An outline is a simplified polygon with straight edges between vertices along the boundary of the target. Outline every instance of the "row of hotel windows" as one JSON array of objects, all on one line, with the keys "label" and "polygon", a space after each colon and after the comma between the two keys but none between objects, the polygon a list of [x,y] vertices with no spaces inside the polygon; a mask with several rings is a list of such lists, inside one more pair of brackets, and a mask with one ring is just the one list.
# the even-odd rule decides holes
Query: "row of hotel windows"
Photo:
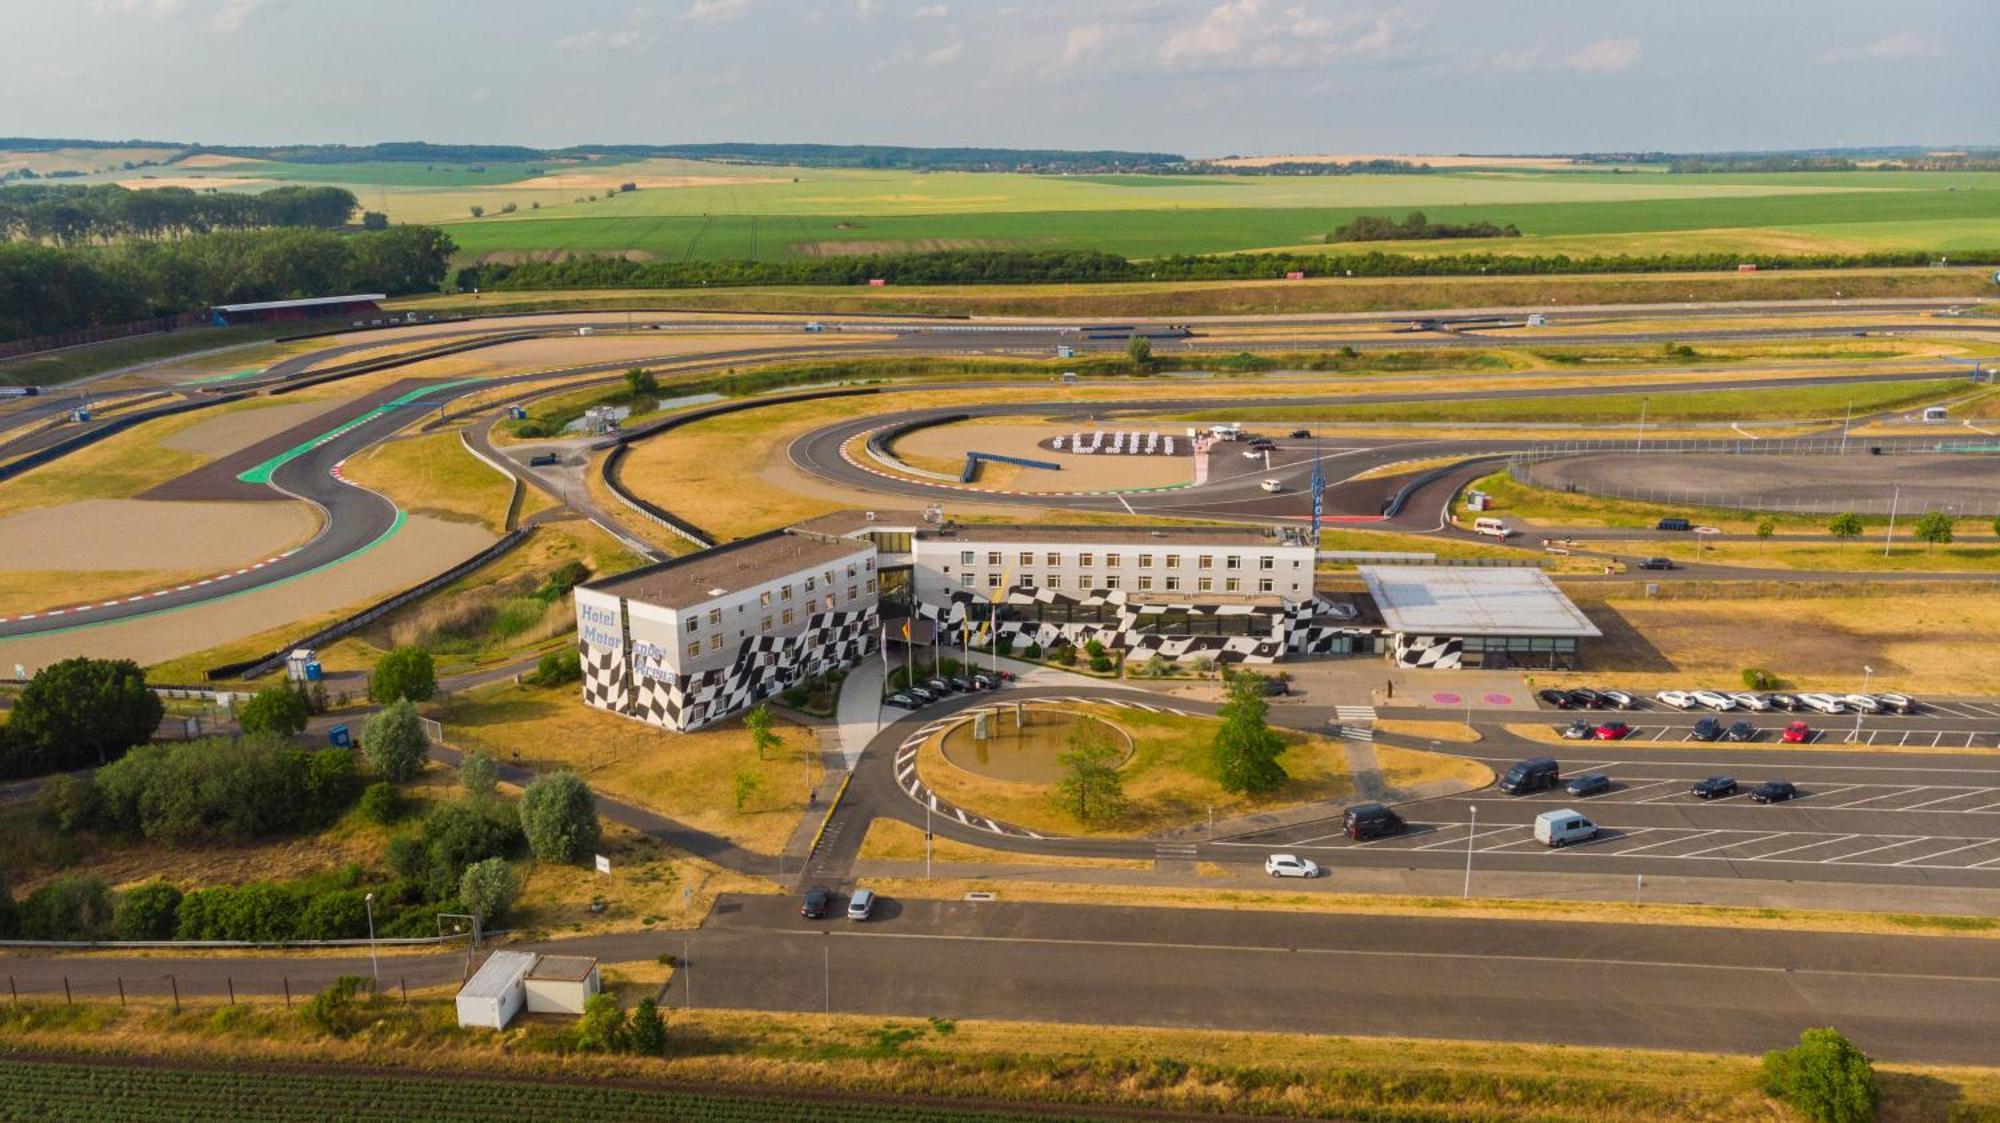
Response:
[{"label": "row of hotel windows", "polygon": [[[1175,553],[1160,555],[1139,552],[1136,556],[1137,567],[1142,569],[1153,568],[1157,557],[1164,560],[1164,569],[1182,568],[1183,555]],[[1216,556],[1208,554],[1195,555],[1195,569],[1208,570],[1216,567]],[[1075,555],[1074,566],[1089,568],[1096,564],[1095,552],[1081,552]],[[1238,570],[1244,568],[1242,555],[1222,555],[1223,569]],[[1119,568],[1123,563],[1124,555],[1116,551],[1103,554],[1103,564],[1110,568]],[[1004,551],[993,550],[985,552],[985,565],[998,567],[1004,563]],[[1037,554],[1033,551],[1021,551],[1016,556],[1019,567],[1035,566]],[[1042,555],[1046,567],[1058,567],[1064,564],[1060,552],[1050,551]],[[1276,568],[1274,555],[1258,555],[1256,567],[1267,572]],[[966,550],[959,553],[960,565],[977,565],[978,551]],[[1291,567],[1299,568],[1299,560],[1293,558]]]},{"label": "row of hotel windows", "polygon": [[[874,595],[877,591],[877,581],[872,577],[860,584],[849,584],[846,589],[846,601],[852,603],[864,594]],[[722,631],[712,631],[706,642],[706,650],[712,653],[722,650],[724,639]],[[721,628],[724,614],[719,607],[707,611],[707,622],[711,628]],[[701,630],[701,616],[691,613],[686,622],[686,632],[694,634]],[[699,656],[704,650],[703,640],[689,639],[686,650],[689,656]],[[779,620],[785,627],[795,623],[795,609],[787,607],[782,609]],[[835,611],[840,600],[835,593],[828,593],[823,599],[824,611]],[[767,634],[774,629],[774,618],[765,613],[760,620],[760,632]],[[808,598],[804,605],[808,612],[816,610],[819,604],[818,598]],[[771,604],[769,591],[760,596],[760,604],[766,608]],[[791,585],[782,587],[783,600],[790,600]],[[815,588],[814,578],[806,578],[805,588]],[[737,605],[737,613],[745,612],[745,605]],[[828,581],[832,581],[832,571],[827,572]],[[852,572],[856,569],[851,564],[848,569]],[[739,633],[747,637],[747,630]],[[872,570],[872,560],[867,568]]]},{"label": "row of hotel windows", "polygon": [[[1038,583],[1034,574],[1021,574],[1014,583],[1019,587],[1063,589],[1062,575],[1049,573]],[[1124,588],[1120,574],[1106,574],[1094,580],[1086,577],[1079,580],[1078,588],[1084,590],[1099,588],[1113,590]],[[1182,592],[1187,587],[1179,575],[1167,575],[1159,579],[1158,589],[1167,592]],[[1194,579],[1192,591],[1204,593],[1216,592],[1216,578],[1204,576]],[[1244,592],[1244,579],[1236,577],[1222,578],[1221,591],[1228,593]],[[1155,591],[1156,584],[1154,576],[1141,574],[1136,577],[1136,590],[1142,592]],[[1275,579],[1268,577],[1256,578],[1255,588],[1258,593],[1271,593],[1275,591]],[[985,588],[996,589],[1002,586],[1002,573],[987,573]],[[959,583],[962,588],[977,587],[976,574],[960,574]],[[1290,584],[1290,592],[1299,592],[1299,584],[1295,581]]]}]

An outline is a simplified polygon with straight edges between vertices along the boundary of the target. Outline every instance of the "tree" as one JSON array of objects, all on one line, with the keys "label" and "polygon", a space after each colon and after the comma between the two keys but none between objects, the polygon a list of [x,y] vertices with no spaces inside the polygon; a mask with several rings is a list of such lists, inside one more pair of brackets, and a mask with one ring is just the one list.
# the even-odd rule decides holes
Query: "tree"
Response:
[{"label": "tree", "polygon": [[96,822],[101,805],[101,799],[95,782],[87,776],[65,774],[52,777],[43,782],[36,794],[36,809],[41,822],[62,834],[71,834]]},{"label": "tree", "polygon": [[112,928],[117,939],[131,941],[168,940],[173,938],[178,922],[178,912],[183,896],[179,890],[165,881],[155,880],[120,893],[113,908]]},{"label": "tree", "polygon": [[19,929],[23,938],[38,940],[94,940],[103,938],[110,931],[113,909],[110,891],[101,879],[80,874],[66,874],[29,895],[19,906]]},{"label": "tree", "polygon": [[370,231],[382,231],[388,229],[388,217],[384,212],[366,211],[363,215],[362,221],[363,229]]},{"label": "tree", "polygon": [[1946,512],[1934,510],[1926,512],[1917,519],[1915,526],[1915,536],[1926,543],[1929,549],[1941,544],[1949,544],[1954,540],[1955,520]]},{"label": "tree", "polygon": [[479,205],[472,205],[469,209],[472,217],[477,218],[483,217],[485,210],[483,206]]},{"label": "tree", "polygon": [[395,785],[386,781],[377,781],[364,789],[358,805],[362,814],[369,820],[382,825],[392,824],[401,817],[404,809],[402,799]]},{"label": "tree", "polygon": [[759,760],[765,759],[768,752],[782,747],[782,742],[773,729],[773,719],[766,705],[760,704],[745,714],[744,727],[749,733]]},{"label": "tree", "polygon": [[594,850],[600,839],[600,828],[596,814],[594,797],[586,783],[574,772],[563,770],[538,779],[528,785],[520,801],[521,825],[533,854],[542,861],[575,862]]},{"label": "tree", "polygon": [[163,703],[147,687],[143,671],[132,660],[104,660],[75,657],[39,669],[16,700],[6,727],[15,745],[17,775],[39,774],[105,763],[150,740],[164,715]]},{"label": "tree", "polygon": [[659,384],[652,370],[637,367],[626,370],[625,377],[629,396],[635,398],[651,396],[658,394]]},{"label": "tree", "polygon": [[1124,803],[1122,780],[1118,770],[1121,756],[1105,727],[1094,720],[1082,720],[1073,725],[1067,740],[1068,751],[1057,758],[1065,773],[1058,784],[1058,793],[1064,807],[1080,822],[1087,824],[1112,819],[1122,810]]},{"label": "tree", "polygon": [[1835,1029],[1826,1027],[1803,1030],[1797,1047],[1766,1053],[1763,1059],[1763,1081],[1766,1092],[1786,1102],[1815,1123],[1871,1123],[1876,1118],[1878,1093],[1870,1059]]},{"label": "tree", "polygon": [[476,800],[490,799],[495,793],[498,780],[497,767],[491,756],[482,750],[472,750],[464,755],[459,766],[459,783],[468,796]]},{"label": "tree", "polygon": [[1139,335],[1134,335],[1128,341],[1126,352],[1132,366],[1139,369],[1149,369],[1153,361],[1152,346],[1149,339]]},{"label": "tree", "polygon": [[589,1052],[623,1052],[629,1047],[629,1027],[626,1012],[615,995],[600,992],[587,999],[577,1029],[579,1050]]},{"label": "tree", "polygon": [[1262,677],[1251,673],[1229,675],[1226,684],[1227,700],[1217,714],[1223,721],[1215,736],[1213,750],[1222,787],[1229,792],[1256,794],[1272,791],[1285,782],[1287,773],[1277,759],[1286,747],[1283,738],[1267,725],[1268,705]]},{"label": "tree", "polygon": [[1838,539],[1846,541],[1859,537],[1863,529],[1861,521],[1858,516],[1852,513],[1844,513],[1834,517],[1827,526],[1828,532]]},{"label": "tree", "polygon": [[632,1013],[629,1026],[629,1043],[630,1051],[640,1055],[657,1057],[663,1054],[666,1044],[666,1030],[664,1020],[655,1001],[649,997],[640,1000]]},{"label": "tree", "polygon": [[363,730],[363,750],[370,767],[387,780],[399,784],[413,779],[422,771],[428,748],[427,739],[415,707],[408,699],[401,699],[368,718]]},{"label": "tree", "polygon": [[414,647],[400,647],[386,654],[378,662],[368,682],[368,693],[371,700],[385,705],[401,699],[417,702],[429,700],[436,692],[435,666],[430,652]]},{"label": "tree", "polygon": [[519,885],[513,870],[502,858],[494,857],[472,863],[465,868],[458,886],[459,899],[469,911],[478,916],[482,923],[488,923],[505,913],[518,895]]},{"label": "tree", "polygon": [[311,715],[310,698],[289,686],[273,686],[260,691],[245,704],[238,715],[239,724],[246,735],[269,735],[286,738],[296,736],[305,730]]},{"label": "tree", "polygon": [[734,808],[737,813],[742,813],[750,800],[762,787],[762,778],[752,769],[746,765],[733,775],[733,790]]},{"label": "tree", "polygon": [[1760,547],[1771,539],[1775,532],[1777,526],[1775,519],[1767,517],[1756,523],[1755,532],[1760,543]]}]

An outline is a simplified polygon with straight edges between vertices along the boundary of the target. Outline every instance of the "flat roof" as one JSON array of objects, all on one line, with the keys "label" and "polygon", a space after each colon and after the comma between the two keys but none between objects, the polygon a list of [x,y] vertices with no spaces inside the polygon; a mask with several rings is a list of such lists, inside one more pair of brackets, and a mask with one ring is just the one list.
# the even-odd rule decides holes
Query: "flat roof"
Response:
[{"label": "flat roof", "polygon": [[580,982],[588,978],[597,965],[597,958],[584,956],[541,955],[528,974],[528,978],[538,980]]},{"label": "flat roof", "polygon": [[1445,636],[1597,637],[1603,634],[1539,567],[1362,566],[1357,569],[1389,629],[1403,634]]},{"label": "flat roof", "polygon": [[1270,547],[1289,546],[1311,549],[1309,542],[1288,542],[1257,527],[1153,527],[992,524],[959,524],[948,530],[933,528],[919,531],[918,540],[929,542],[998,543],[1018,544],[1047,542],[1103,544],[1121,546],[1221,545],[1245,547],[1266,546]]},{"label": "flat roof", "polygon": [[370,293],[312,298],[216,305],[212,309],[227,312],[234,312],[309,307],[360,302],[373,302],[387,299],[387,293]]},{"label": "flat roof", "polygon": [[480,998],[499,998],[534,967],[537,957],[534,953],[501,950],[492,952],[473,975],[462,986],[458,996]]},{"label": "flat roof", "polygon": [[887,509],[845,510],[832,512],[792,524],[790,530],[844,536],[878,527],[884,529],[923,527],[927,525],[923,512],[919,510]]},{"label": "flat roof", "polygon": [[873,548],[868,543],[849,539],[833,539],[779,530],[747,538],[587,584],[583,588],[671,610],[691,607],[726,595],[819,567]]}]

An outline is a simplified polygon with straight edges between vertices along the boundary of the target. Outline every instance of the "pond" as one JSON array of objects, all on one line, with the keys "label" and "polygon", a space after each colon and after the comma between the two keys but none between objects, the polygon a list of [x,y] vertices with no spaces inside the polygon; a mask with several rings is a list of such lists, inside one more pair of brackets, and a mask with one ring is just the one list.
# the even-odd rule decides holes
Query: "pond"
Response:
[{"label": "pond", "polygon": [[1015,783],[1046,784],[1060,780],[1065,772],[1059,759],[1086,738],[1095,738],[1117,749],[1119,766],[1129,760],[1135,748],[1129,734],[1110,723],[1089,715],[1047,707],[1006,705],[980,717],[969,717],[946,731],[939,746],[948,762],[972,774]]}]

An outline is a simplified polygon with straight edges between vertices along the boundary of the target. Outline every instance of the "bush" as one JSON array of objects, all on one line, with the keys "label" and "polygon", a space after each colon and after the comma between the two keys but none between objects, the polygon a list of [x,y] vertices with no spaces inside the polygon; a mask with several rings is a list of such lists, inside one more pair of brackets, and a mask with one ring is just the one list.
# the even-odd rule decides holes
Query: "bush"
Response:
[{"label": "bush", "polygon": [[289,738],[304,732],[311,714],[311,705],[308,696],[286,685],[270,687],[258,692],[239,712],[238,719],[242,732],[247,735],[269,735]]},{"label": "bush", "polygon": [[537,668],[528,678],[534,686],[552,687],[580,681],[582,677],[580,653],[573,648],[544,654],[539,660]]},{"label": "bush", "polygon": [[[570,560],[557,568],[535,592],[535,596],[546,602],[553,602],[566,596],[578,585],[589,579],[591,570],[580,560]],[[570,654],[575,654],[573,647]]]},{"label": "bush", "polygon": [[16,700],[6,726],[6,752],[0,754],[0,769],[8,776],[29,776],[103,764],[150,740],[164,715],[163,703],[147,687],[143,671],[131,660],[101,660],[78,657],[60,661],[38,670]]},{"label": "bush", "polygon": [[229,940],[262,943],[275,943],[295,938],[306,900],[290,886],[266,882],[253,882],[238,886],[196,890],[185,895],[179,909],[178,939],[187,940]]},{"label": "bush", "polygon": [[69,874],[59,878],[28,896],[19,906],[18,927],[23,938],[34,940],[99,940],[109,935],[113,914],[113,905],[109,889],[101,879],[84,875]]},{"label": "bush", "polygon": [[1030,661],[1038,661],[1042,659],[1044,655],[1044,650],[1040,644],[1031,642],[1025,648],[1023,654],[1026,659]]},{"label": "bush", "polygon": [[578,1027],[577,1043],[579,1050],[589,1052],[622,1052],[628,1048],[630,1031],[626,1012],[613,994],[600,993],[587,998]]},{"label": "bush", "polygon": [[108,829],[139,834],[151,841],[171,843],[212,840],[239,842],[327,823],[353,801],[357,784],[352,757],[346,750],[289,748],[262,741],[215,738],[169,746],[145,746],[97,772],[96,785],[101,801],[97,822]]},{"label": "bush", "polygon": [[498,780],[497,767],[491,756],[482,750],[471,750],[462,757],[459,767],[459,783],[469,797],[480,800],[490,799],[495,793]]},{"label": "bush", "polygon": [[1108,649],[1100,640],[1092,638],[1084,644],[1084,651],[1093,658],[1105,655]]},{"label": "bush", "polygon": [[1065,644],[1055,650],[1053,656],[1055,661],[1065,666],[1074,666],[1078,659],[1078,651],[1076,646]]},{"label": "bush", "polygon": [[389,781],[399,783],[414,779],[422,770],[429,745],[415,707],[406,697],[395,701],[368,719],[363,730],[363,751],[372,769]]},{"label": "bush", "polygon": [[600,838],[600,829],[596,814],[594,798],[586,783],[572,771],[564,770],[536,780],[527,786],[520,802],[521,825],[531,851],[540,860],[556,862],[576,862],[596,848]]},{"label": "bush", "polygon": [[458,803],[436,807],[425,816],[419,836],[415,837],[393,840],[387,856],[393,870],[414,884],[426,901],[447,901],[460,890],[466,867],[489,858],[509,858],[519,853],[524,840],[512,805],[496,802],[476,806]]},{"label": "bush", "polygon": [[134,941],[167,940],[172,938],[178,923],[178,911],[183,895],[177,888],[163,881],[156,880],[120,893],[114,905],[112,927],[117,939]]},{"label": "bush", "polygon": [[1108,673],[1113,669],[1114,663],[1111,657],[1105,654],[1095,654],[1090,657],[1089,666],[1092,671],[1100,673]]},{"label": "bush", "polygon": [[348,1036],[362,1028],[374,991],[374,984],[370,979],[358,976],[342,976],[326,989],[308,1001],[301,1010],[301,1018],[308,1025],[320,1032],[340,1037]]},{"label": "bush", "polygon": [[458,897],[468,912],[478,916],[482,923],[490,923],[505,913],[518,895],[519,885],[513,870],[504,860],[496,857],[482,860],[468,865],[461,876]]},{"label": "bush", "polygon": [[51,778],[43,783],[36,795],[37,817],[43,824],[60,833],[68,834],[92,825],[96,822],[101,802],[96,784],[89,778],[71,774],[63,774]]},{"label": "bush", "polygon": [[333,890],[316,895],[299,911],[291,938],[303,940],[326,940],[351,939],[366,936],[368,929],[367,905],[363,892],[355,890]]},{"label": "bush", "polygon": [[1764,670],[1756,668],[1745,668],[1741,673],[1741,679],[1746,689],[1755,690],[1772,690],[1778,688],[1780,681],[1778,677]]},{"label": "bush", "polygon": [[386,705],[399,700],[416,702],[428,700],[435,694],[436,686],[434,663],[431,654],[419,648],[402,646],[386,654],[378,662],[369,680],[368,693],[371,700]]},{"label": "bush", "polygon": [[649,997],[641,1000],[632,1013],[629,1025],[629,1044],[631,1052],[645,1056],[658,1057],[663,1054],[666,1043],[666,1031],[664,1021],[654,1000]]},{"label": "bush", "polygon": [[359,809],[364,816],[375,823],[386,825],[395,822],[404,813],[404,803],[396,786],[385,781],[379,781],[368,786],[363,792],[359,802]]},{"label": "bush", "polygon": [[1771,1095],[1787,1103],[1815,1123],[1871,1123],[1876,1117],[1878,1095],[1873,1068],[1867,1057],[1834,1028],[1806,1029],[1793,1049],[1768,1052],[1763,1059],[1763,1087]]}]

